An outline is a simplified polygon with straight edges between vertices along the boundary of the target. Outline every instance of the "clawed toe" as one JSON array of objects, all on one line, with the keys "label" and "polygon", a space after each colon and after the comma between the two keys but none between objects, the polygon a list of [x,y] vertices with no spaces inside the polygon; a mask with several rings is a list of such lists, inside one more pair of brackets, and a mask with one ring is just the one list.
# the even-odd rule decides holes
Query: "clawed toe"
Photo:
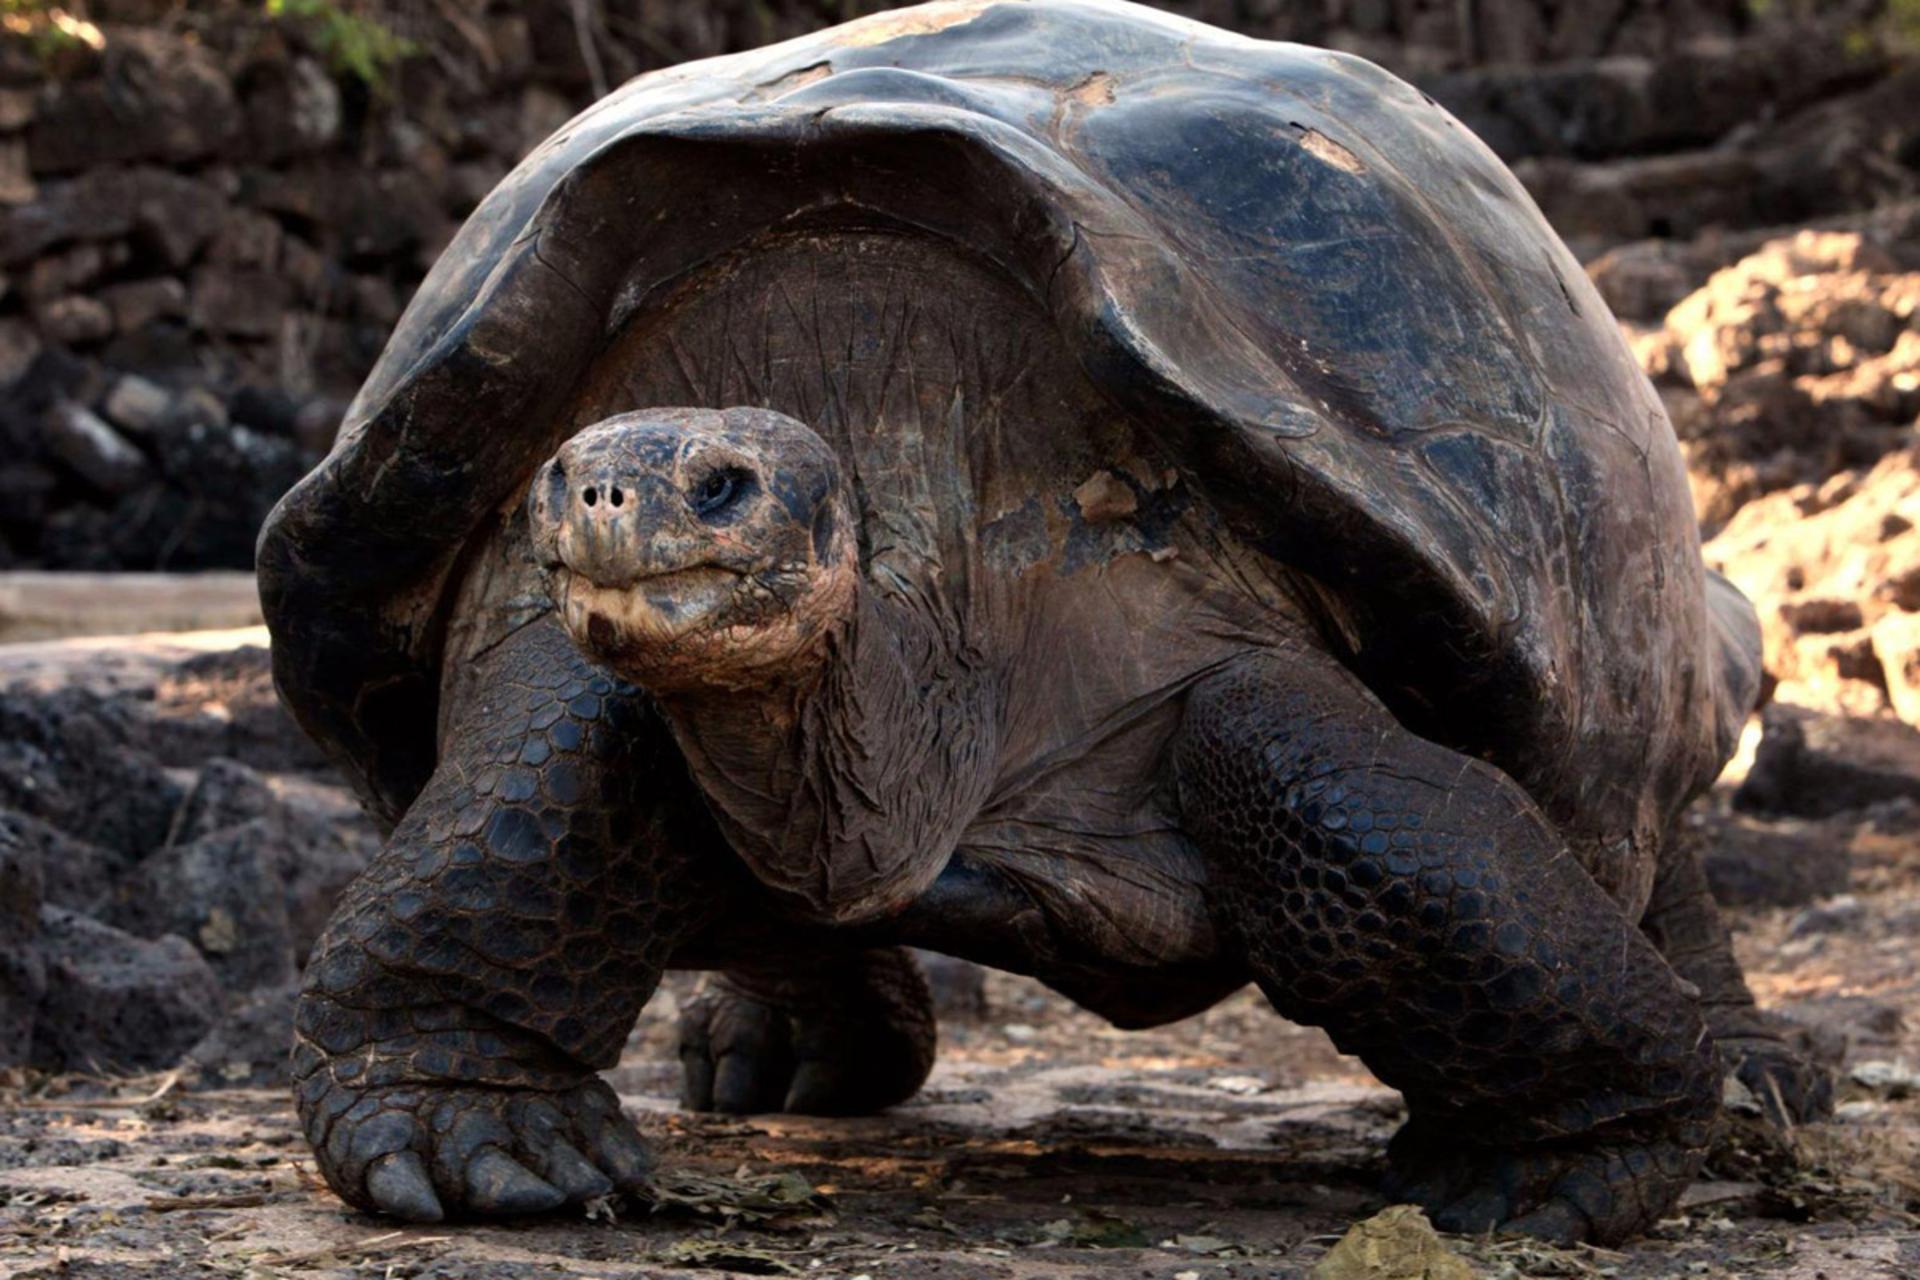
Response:
[{"label": "clawed toe", "polygon": [[1426,1207],[1436,1228],[1459,1234],[1522,1234],[1561,1244],[1584,1242],[1607,1244],[1643,1231],[1672,1205],[1700,1165],[1710,1127],[1688,1119],[1638,1140],[1623,1133],[1504,1148],[1476,1146],[1469,1141],[1411,1120],[1390,1146],[1389,1195]]},{"label": "clawed toe", "polygon": [[371,1165],[366,1177],[367,1192],[377,1210],[405,1221],[421,1223],[439,1222],[445,1217],[445,1212],[419,1155],[411,1150],[383,1155]]},{"label": "clawed toe", "polygon": [[618,1190],[629,1194],[645,1196],[650,1184],[653,1168],[651,1156],[645,1144],[632,1132],[623,1119],[616,1115],[590,1127],[587,1134],[588,1148],[597,1167],[612,1178]]},{"label": "clawed toe", "polygon": [[688,1002],[681,1017],[680,1038],[683,1073],[682,1104],[687,1110],[745,1114],[777,1110],[786,1094],[793,1067],[785,1016],[767,1006],[731,993],[705,993]]},{"label": "clawed toe", "polygon": [[545,1171],[546,1179],[561,1191],[569,1203],[582,1203],[615,1190],[613,1181],[607,1174],[593,1166],[581,1153],[568,1143],[556,1140],[548,1152]]},{"label": "clawed toe", "polygon": [[611,1092],[597,1080],[557,1093],[459,1087],[353,1091],[335,1085],[343,1103],[323,1142],[315,1143],[323,1174],[348,1203],[410,1222],[428,1223],[466,1216],[525,1216],[550,1212],[569,1204],[578,1205],[617,1190],[646,1199],[651,1163],[645,1146],[629,1126]]},{"label": "clawed toe", "polygon": [[540,1178],[503,1151],[489,1148],[481,1151],[469,1162],[466,1173],[466,1204],[475,1212],[494,1215],[523,1215],[547,1212],[566,1202],[566,1196],[560,1189]]}]

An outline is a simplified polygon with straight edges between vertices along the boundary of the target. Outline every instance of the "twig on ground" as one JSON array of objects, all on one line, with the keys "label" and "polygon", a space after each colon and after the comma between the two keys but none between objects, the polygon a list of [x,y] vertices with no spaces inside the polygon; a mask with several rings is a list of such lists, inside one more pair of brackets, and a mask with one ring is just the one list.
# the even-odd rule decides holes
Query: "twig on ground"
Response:
[{"label": "twig on ground", "polygon": [[396,1231],[358,1241],[283,1254],[264,1254],[251,1261],[264,1266],[286,1266],[384,1253],[448,1242],[453,1236],[406,1237],[404,1232]]},{"label": "twig on ground", "polygon": [[84,1099],[52,1099],[44,1098],[24,1099],[12,1104],[19,1108],[33,1110],[98,1110],[137,1109],[152,1105],[167,1096],[179,1084],[183,1069],[175,1068],[164,1076],[158,1086],[149,1094],[140,1098]]},{"label": "twig on ground", "polygon": [[258,1191],[219,1195],[158,1197],[147,1200],[146,1207],[150,1212],[165,1212],[187,1210],[259,1207],[266,1204],[272,1196],[270,1192]]}]

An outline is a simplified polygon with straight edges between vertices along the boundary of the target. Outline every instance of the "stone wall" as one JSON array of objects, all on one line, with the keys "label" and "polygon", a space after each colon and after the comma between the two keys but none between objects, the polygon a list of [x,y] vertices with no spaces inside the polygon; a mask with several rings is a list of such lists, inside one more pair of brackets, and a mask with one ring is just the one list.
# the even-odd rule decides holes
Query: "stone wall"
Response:
[{"label": "stone wall", "polygon": [[[254,531],[275,497],[317,459],[412,289],[461,220],[519,156],[608,86],[651,68],[798,35],[876,4],[833,0],[601,0],[510,4],[479,0],[102,0],[61,12],[42,0],[18,0],[0,46],[0,565],[95,568],[249,567]],[[1912,192],[1920,131],[1920,77],[1887,53],[1877,6],[1864,0],[1799,7],[1778,0],[1181,0],[1166,7],[1259,36],[1313,41],[1364,53],[1417,80],[1513,162],[1563,231],[1589,257],[1623,240],[1784,223]]]}]

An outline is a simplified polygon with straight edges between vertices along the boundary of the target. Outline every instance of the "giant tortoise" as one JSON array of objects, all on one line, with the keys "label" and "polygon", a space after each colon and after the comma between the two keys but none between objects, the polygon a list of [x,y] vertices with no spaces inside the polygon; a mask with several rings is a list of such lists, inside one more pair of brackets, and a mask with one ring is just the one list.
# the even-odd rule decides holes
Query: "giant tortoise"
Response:
[{"label": "giant tortoise", "polygon": [[1389,1147],[1392,1186],[1447,1226],[1617,1241],[1668,1211],[1707,1150],[1729,1068],[1789,1117],[1821,1106],[1822,1083],[1757,1014],[1675,818],[1727,761],[1760,683],[1758,631],[1748,603],[1704,569],[1674,432],[1594,289],[1504,165],[1432,99],[1358,57],[1243,38],[1136,6],[1091,0],[965,0],[885,13],[779,46],[641,76],[563,127],[487,198],[418,291],[326,460],[281,502],[260,540],[259,571],[281,694],[391,829],[382,854],[345,896],[308,969],[293,1055],[299,1111],[326,1178],[350,1204],[415,1220],[535,1212],[648,1183],[648,1153],[600,1079],[667,968],[720,972],[682,1027],[686,1099],[694,1107],[858,1113],[909,1097],[930,1070],[934,1026],[912,946],[1029,974],[1125,1028],[1184,1018],[1253,980],[1285,1016],[1318,1025],[1406,1097],[1410,1118]]}]

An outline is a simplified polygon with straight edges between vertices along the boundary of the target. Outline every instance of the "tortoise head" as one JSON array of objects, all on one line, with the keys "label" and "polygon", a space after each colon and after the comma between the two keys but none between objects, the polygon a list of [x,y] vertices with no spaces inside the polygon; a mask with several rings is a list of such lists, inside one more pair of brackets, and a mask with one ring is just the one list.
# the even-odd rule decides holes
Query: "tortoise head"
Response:
[{"label": "tortoise head", "polygon": [[537,471],[529,496],[530,532],[549,592],[573,641],[595,661],[657,693],[746,688],[806,679],[824,659],[825,638],[854,612],[858,574],[856,542],[837,457],[830,445],[804,424],[769,410],[648,409],[607,419],[577,434]]}]

